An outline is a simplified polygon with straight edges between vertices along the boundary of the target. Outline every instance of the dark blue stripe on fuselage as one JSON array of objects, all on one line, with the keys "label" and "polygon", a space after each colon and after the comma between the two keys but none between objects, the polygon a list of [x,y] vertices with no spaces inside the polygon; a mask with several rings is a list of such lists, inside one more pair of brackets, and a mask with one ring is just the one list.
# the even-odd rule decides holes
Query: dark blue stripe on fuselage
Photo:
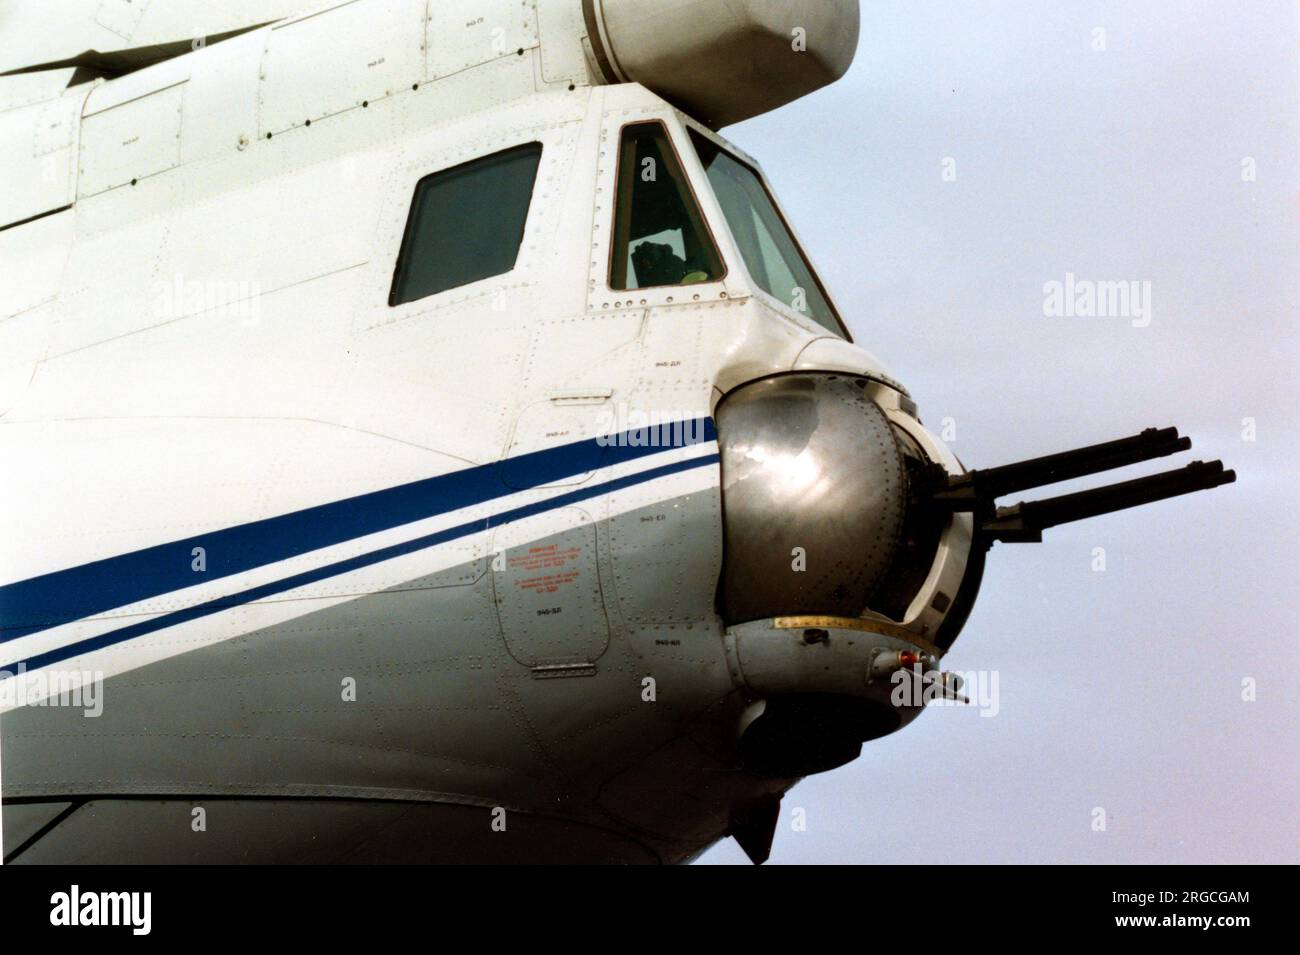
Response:
[{"label": "dark blue stripe on fuselage", "polygon": [[72,657],[109,647],[140,636],[329,578],[532,516],[669,475],[718,463],[719,455],[711,454],[673,463],[573,491],[510,510],[489,518],[483,518],[308,571],[224,597],[120,628],[113,631],[0,667],[0,672],[14,674],[21,669],[29,671],[48,666]]},{"label": "dark blue stripe on fuselage", "polygon": [[[214,531],[0,586],[0,643],[208,581],[220,579],[357,538],[555,482],[671,449],[662,443],[633,445],[632,440],[645,441],[645,432],[631,431],[609,438],[583,440],[262,520]],[[711,418],[685,422],[678,433],[705,442],[717,439]],[[203,547],[207,570],[193,571],[193,549]]]}]

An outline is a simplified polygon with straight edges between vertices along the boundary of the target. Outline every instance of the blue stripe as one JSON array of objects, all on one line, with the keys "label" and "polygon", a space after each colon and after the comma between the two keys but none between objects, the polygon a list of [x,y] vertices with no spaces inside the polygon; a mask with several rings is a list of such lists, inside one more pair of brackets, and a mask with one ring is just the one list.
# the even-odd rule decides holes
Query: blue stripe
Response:
[{"label": "blue stripe", "polygon": [[146,634],[365,567],[578,502],[677,473],[717,463],[720,457],[715,453],[662,466],[512,509],[492,518],[484,518],[288,577],[234,594],[157,617],[0,667],[0,671],[15,673],[18,669],[35,670],[81,654],[105,648]]},{"label": "blue stripe", "polygon": [[[670,450],[672,443],[644,444],[648,430],[632,430],[615,436],[575,442],[253,522],[222,529],[0,586],[0,643],[208,581],[220,579],[357,538],[608,467]],[[711,418],[682,422],[677,445],[717,440]],[[204,548],[206,572],[192,571],[192,550]]]}]

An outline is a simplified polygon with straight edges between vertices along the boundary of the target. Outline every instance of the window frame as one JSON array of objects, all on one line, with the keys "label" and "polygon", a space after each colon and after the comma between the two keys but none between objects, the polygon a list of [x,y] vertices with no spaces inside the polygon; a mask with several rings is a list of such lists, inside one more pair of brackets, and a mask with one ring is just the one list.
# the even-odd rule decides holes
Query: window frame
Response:
[{"label": "window frame", "polygon": [[[514,273],[520,268],[529,226],[536,209],[538,188],[547,152],[547,145],[540,137],[527,139],[426,172],[418,176],[410,187],[410,199],[406,206],[402,229],[402,236],[392,268],[387,305],[391,309],[413,306],[485,282],[497,280]],[[396,301],[398,289],[398,279],[414,238],[415,215],[423,184],[429,180],[467,166],[529,147],[537,147],[537,163],[523,219],[523,226],[513,262],[509,269],[400,302]]]},{"label": "window frame", "polygon": [[[684,158],[674,138],[670,125],[661,116],[647,115],[626,121],[617,127],[617,146],[613,167],[613,194],[608,225],[608,246],[604,280],[605,288],[613,295],[634,296],[644,292],[678,289],[689,290],[723,284],[731,272],[731,264],[725,247],[719,240],[707,206],[701,202],[695,172]],[[722,269],[721,274],[705,282],[694,284],[671,284],[644,286],[633,289],[616,289],[613,284],[616,244],[620,211],[619,181],[623,168],[625,133],[630,126],[659,125],[682,176],[704,231],[704,238],[712,245]],[[692,153],[688,158],[699,161]]]},{"label": "window frame", "polygon": [[[829,308],[843,340],[854,344],[854,339],[843,319],[841,311],[800,237],[793,227],[781,202],[760,164],[750,156],[711,130],[689,117],[683,117],[683,125],[689,142],[692,132],[709,141],[753,173],[757,179]],[[800,325],[809,324],[813,330],[826,334],[836,334],[809,314],[801,313],[762,288],[755,280],[740,251],[740,247],[710,184],[712,207],[720,218],[716,228],[720,231],[724,230],[727,241],[725,249],[721,246],[725,258],[729,255],[736,257],[735,265],[743,276],[752,295],[756,295],[786,316],[795,316]],[[708,182],[707,172],[692,141],[691,158],[704,182]]]}]

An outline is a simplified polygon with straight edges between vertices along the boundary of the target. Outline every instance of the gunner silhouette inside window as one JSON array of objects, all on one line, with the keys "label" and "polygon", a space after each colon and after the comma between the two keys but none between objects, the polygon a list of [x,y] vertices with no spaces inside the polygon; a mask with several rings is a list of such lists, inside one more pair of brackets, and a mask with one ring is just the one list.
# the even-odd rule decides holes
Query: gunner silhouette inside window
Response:
[{"label": "gunner silhouette inside window", "polygon": [[663,123],[657,121],[626,125],[621,135],[610,279],[611,289],[625,290],[697,284],[721,279],[725,270]]}]

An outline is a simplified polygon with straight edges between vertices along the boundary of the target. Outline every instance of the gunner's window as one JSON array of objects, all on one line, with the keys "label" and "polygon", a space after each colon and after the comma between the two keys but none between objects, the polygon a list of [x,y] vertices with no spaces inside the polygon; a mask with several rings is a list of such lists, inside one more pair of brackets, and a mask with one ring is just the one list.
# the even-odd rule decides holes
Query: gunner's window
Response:
[{"label": "gunner's window", "polygon": [[765,292],[841,337],[847,336],[820,283],[793,237],[764,184],[755,171],[692,129],[690,135],[752,280]]},{"label": "gunner's window", "polygon": [[609,287],[618,290],[697,284],[721,279],[725,270],[663,123],[649,122],[625,126],[621,136]]},{"label": "gunner's window", "polygon": [[391,288],[389,306],[396,306],[513,270],[517,260],[542,151],[541,143],[529,143],[426,176],[417,184]]}]

